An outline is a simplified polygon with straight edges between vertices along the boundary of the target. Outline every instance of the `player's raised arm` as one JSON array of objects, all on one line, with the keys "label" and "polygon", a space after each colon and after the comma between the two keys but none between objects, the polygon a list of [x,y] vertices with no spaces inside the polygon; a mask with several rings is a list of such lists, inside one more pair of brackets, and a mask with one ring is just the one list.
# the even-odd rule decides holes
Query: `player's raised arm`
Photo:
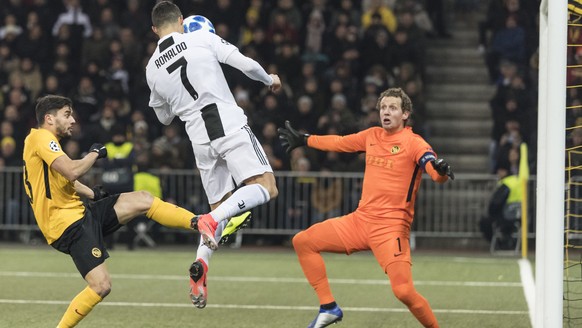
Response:
[{"label": "player's raised arm", "polygon": [[365,151],[365,142],[367,130],[354,134],[344,136],[334,135],[313,136],[307,133],[303,133],[296,130],[292,127],[289,121],[285,121],[285,128],[278,128],[278,132],[281,143],[288,153],[297,147],[306,146],[324,151],[349,152]]},{"label": "player's raised arm", "polygon": [[77,160],[72,160],[65,154],[56,158],[52,163],[50,167],[65,177],[68,181],[75,181],[86,173],[90,169],[97,159],[102,158],[107,156],[107,149],[101,144],[96,144],[92,145],[87,155],[81,159]]},{"label": "player's raised arm", "polygon": [[231,52],[225,60],[224,63],[237,69],[244,73],[248,77],[254,80],[259,81],[263,83],[270,88],[271,91],[276,92],[281,88],[281,82],[279,77],[275,74],[269,74],[262,68],[260,64],[251,58],[247,57],[240,53],[237,48],[237,50]]}]

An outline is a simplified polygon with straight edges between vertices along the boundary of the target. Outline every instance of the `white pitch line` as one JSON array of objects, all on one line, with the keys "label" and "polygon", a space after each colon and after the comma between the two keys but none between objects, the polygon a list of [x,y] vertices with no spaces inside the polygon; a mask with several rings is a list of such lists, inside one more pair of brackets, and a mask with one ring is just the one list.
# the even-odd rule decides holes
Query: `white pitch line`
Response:
[{"label": "white pitch line", "polygon": [[[208,304],[206,308],[229,309],[268,310],[306,311],[313,311],[318,307],[314,306],[292,306],[270,305],[252,305],[230,304]],[[155,303],[133,302],[113,302],[103,301],[98,306],[133,307],[159,307],[182,308],[193,308],[192,304],[178,303]],[[456,309],[432,309],[436,313],[459,314],[507,315],[525,315],[528,311],[486,310]],[[33,304],[44,305],[68,305],[71,301],[37,300],[0,299],[0,304],[24,304],[29,305]],[[360,307],[341,307],[345,312],[377,312],[406,313],[410,311],[405,308],[382,308]]]},{"label": "white pitch line", "polygon": [[[437,286],[452,286],[475,287],[522,287],[521,282],[494,282],[472,281],[415,281],[414,285]],[[210,276],[207,280],[214,281],[240,282],[277,283],[308,283],[304,278],[289,278],[267,277],[248,277],[226,276]],[[78,273],[40,272],[0,271],[0,276],[21,277],[65,278],[80,277]],[[181,281],[187,278],[187,275],[162,275],[140,274],[110,274],[113,279],[148,280],[174,280]],[[388,279],[329,279],[331,284],[369,285],[389,285]]]}]

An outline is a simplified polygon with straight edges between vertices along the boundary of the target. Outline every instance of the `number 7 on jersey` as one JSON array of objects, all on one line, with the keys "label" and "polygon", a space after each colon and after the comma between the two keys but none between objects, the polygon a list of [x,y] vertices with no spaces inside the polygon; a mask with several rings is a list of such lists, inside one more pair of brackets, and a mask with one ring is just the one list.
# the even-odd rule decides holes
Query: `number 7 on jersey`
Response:
[{"label": "number 7 on jersey", "polygon": [[187,91],[191,95],[194,100],[198,100],[198,94],[188,79],[187,74],[187,62],[183,56],[167,67],[168,74],[170,74],[180,67],[180,75],[182,83]]}]

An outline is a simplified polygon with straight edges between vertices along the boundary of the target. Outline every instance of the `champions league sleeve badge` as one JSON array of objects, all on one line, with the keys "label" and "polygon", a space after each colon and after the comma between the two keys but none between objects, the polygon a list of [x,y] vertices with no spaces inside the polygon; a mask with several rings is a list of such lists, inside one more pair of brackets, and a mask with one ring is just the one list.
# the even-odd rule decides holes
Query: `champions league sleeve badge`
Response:
[{"label": "champions league sleeve badge", "polygon": [[59,152],[60,150],[59,144],[56,141],[52,140],[49,144],[49,148],[54,152]]}]

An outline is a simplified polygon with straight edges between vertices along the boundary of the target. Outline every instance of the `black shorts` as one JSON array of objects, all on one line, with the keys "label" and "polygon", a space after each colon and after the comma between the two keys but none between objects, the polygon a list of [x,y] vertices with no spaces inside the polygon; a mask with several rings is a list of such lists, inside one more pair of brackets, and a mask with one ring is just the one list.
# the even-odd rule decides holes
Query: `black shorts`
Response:
[{"label": "black shorts", "polygon": [[119,195],[113,195],[87,205],[84,215],[81,219],[70,225],[63,233],[60,238],[53,242],[51,246],[59,251],[70,255],[83,278],[93,269],[104,262],[109,256],[104,243],[103,237],[116,231],[122,226],[119,222],[113,207],[117,201]]}]

